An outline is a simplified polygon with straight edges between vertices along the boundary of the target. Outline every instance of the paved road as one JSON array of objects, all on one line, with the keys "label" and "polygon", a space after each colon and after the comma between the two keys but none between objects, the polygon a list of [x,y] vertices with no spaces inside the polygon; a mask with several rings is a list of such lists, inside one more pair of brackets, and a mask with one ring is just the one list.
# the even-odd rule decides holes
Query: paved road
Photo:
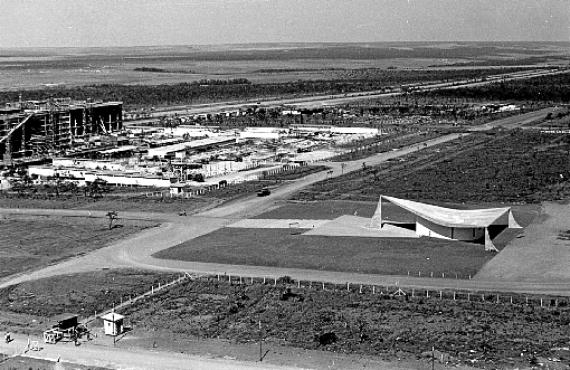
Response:
[{"label": "paved road", "polygon": [[[475,280],[468,281],[460,280],[371,275],[256,266],[228,265],[160,259],[154,258],[152,254],[214,231],[230,223],[265,212],[301,189],[329,177],[341,176],[341,163],[326,162],[332,169],[332,176],[326,171],[310,175],[296,181],[291,181],[276,189],[267,197],[252,196],[226,203],[221,206],[198,214],[194,216],[182,217],[171,214],[122,212],[121,217],[126,218],[162,221],[160,227],[149,229],[107,247],[95,251],[86,256],[74,258],[33,272],[0,280],[0,288],[18,283],[61,274],[90,271],[102,268],[131,267],[167,271],[182,271],[208,274],[225,273],[244,276],[262,276],[275,277],[288,275],[298,279],[339,283],[348,282],[360,284],[392,285],[396,284],[432,288],[481,289],[502,291],[531,292],[548,292],[552,294],[570,295],[570,287],[556,283],[544,284],[528,282],[522,283]],[[366,159],[366,164],[375,165],[391,159],[406,155],[412,152],[450,141],[467,134],[450,134],[396,150],[377,154]],[[15,214],[105,217],[106,211],[66,210],[0,209],[0,214]],[[498,126],[509,128],[543,118],[551,109],[510,117],[489,123],[473,131],[489,129]],[[344,173],[362,169],[362,160],[345,162]]]}]

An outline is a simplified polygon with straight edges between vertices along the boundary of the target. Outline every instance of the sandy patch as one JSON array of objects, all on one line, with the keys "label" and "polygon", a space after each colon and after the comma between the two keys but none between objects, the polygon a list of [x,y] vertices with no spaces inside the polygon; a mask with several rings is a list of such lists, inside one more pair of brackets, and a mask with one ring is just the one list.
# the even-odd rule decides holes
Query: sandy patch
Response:
[{"label": "sandy patch", "polygon": [[331,220],[327,220],[297,219],[245,219],[229,225],[226,227],[239,228],[272,228],[276,229],[289,228],[294,228],[309,229],[316,228],[330,221]]},{"label": "sandy patch", "polygon": [[391,225],[384,225],[383,229],[370,228],[370,218],[364,217],[345,215],[323,224],[303,234],[304,235],[338,236],[374,237],[379,238],[417,238],[415,231]]}]

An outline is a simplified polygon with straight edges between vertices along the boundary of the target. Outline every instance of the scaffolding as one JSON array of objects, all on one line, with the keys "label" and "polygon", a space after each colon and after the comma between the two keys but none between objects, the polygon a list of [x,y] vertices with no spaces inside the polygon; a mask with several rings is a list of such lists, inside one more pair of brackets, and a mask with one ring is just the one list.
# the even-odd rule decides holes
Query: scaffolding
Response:
[{"label": "scaffolding", "polygon": [[123,126],[122,109],[122,102],[73,102],[68,99],[51,99],[47,101],[33,101],[9,103],[4,108],[0,108],[0,151],[3,163],[10,163],[14,160],[47,156],[63,152],[74,147],[76,142],[84,142],[94,135],[105,135],[122,130]]}]

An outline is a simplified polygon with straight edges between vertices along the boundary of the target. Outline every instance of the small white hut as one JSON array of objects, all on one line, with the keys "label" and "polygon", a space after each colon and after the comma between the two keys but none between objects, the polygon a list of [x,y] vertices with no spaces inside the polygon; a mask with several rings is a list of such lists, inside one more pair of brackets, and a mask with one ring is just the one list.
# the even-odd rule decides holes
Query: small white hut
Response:
[{"label": "small white hut", "polygon": [[122,334],[124,329],[123,323],[124,319],[124,316],[114,312],[111,312],[107,314],[100,317],[104,322],[104,329],[105,335],[109,335],[114,336]]}]

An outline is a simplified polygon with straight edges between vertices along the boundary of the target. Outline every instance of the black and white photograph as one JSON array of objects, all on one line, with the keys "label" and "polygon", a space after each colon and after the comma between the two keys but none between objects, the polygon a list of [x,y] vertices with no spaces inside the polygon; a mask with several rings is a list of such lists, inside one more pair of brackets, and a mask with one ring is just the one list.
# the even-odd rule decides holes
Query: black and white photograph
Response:
[{"label": "black and white photograph", "polygon": [[570,0],[1,0],[0,9],[0,370],[366,370],[570,370]]}]

